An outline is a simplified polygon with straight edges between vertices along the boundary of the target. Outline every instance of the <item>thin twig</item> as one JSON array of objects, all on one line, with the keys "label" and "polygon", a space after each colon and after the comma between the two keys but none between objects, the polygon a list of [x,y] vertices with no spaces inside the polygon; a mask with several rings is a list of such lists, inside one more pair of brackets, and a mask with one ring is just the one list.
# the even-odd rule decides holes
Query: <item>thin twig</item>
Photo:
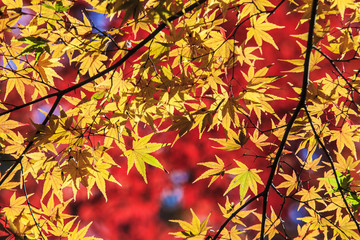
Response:
[{"label": "thin twig", "polygon": [[333,59],[332,59],[318,48],[315,46],[312,47],[317,51],[324,57],[328,60],[335,70],[341,77],[349,86],[352,90],[359,94],[360,94],[360,92],[354,87],[353,86],[350,82],[343,74],[339,69],[334,63]]},{"label": "thin twig", "polygon": [[321,140],[319,135],[318,135],[314,126],[309,112],[306,105],[305,104],[304,108],[310,124],[312,130],[314,134],[317,141],[321,147],[334,173],[335,179],[339,190],[343,201],[345,205],[347,210],[355,224],[359,233],[360,233],[360,227],[359,222],[358,222],[350,208],[350,207],[347,201],[344,193],[337,175],[336,173],[336,169],[332,158],[327,150],[326,146],[325,145]]},{"label": "thin twig", "polygon": [[24,170],[23,165],[21,160],[20,162],[21,168],[21,172],[23,185],[23,189],[27,204],[32,217],[38,230],[40,235],[41,235],[42,239],[46,239],[43,234],[41,230],[41,228],[38,223],[36,219],[32,210],[31,206],[26,189],[24,173]]}]

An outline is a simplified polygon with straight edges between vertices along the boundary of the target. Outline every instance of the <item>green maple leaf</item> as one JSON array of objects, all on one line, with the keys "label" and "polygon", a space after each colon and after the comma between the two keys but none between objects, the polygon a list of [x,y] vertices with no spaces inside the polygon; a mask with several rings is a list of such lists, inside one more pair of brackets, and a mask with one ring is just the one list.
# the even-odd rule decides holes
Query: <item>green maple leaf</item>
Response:
[{"label": "green maple leaf", "polygon": [[244,164],[236,160],[234,160],[239,167],[228,170],[226,173],[234,175],[236,175],[232,180],[224,194],[225,195],[231,190],[239,185],[240,189],[240,196],[242,200],[249,189],[256,195],[257,193],[257,183],[264,185],[261,179],[257,173],[261,172],[261,170],[254,169],[250,169]]}]

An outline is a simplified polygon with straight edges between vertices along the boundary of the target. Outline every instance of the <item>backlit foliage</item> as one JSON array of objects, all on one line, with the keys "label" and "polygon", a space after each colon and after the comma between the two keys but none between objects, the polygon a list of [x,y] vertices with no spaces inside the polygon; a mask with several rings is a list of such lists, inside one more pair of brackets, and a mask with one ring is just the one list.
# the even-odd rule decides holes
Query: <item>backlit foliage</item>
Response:
[{"label": "backlit foliage", "polygon": [[[66,213],[67,206],[75,199],[80,188],[86,188],[89,197],[96,187],[107,200],[106,182],[121,184],[111,173],[112,168],[127,165],[127,172],[136,171],[148,182],[146,169],[154,166],[161,175],[168,172],[153,153],[162,148],[176,144],[177,140],[190,131],[198,131],[201,139],[207,131],[218,132],[217,137],[211,138],[215,147],[225,151],[236,151],[235,159],[224,159],[215,155],[211,161],[199,163],[205,170],[195,181],[209,181],[209,192],[213,183],[224,178],[230,179],[224,187],[224,204],[219,202],[219,209],[209,209],[209,213],[217,211],[224,215],[224,223],[218,226],[211,226],[211,215],[200,219],[192,209],[192,220],[171,220],[180,225],[179,231],[170,234],[184,239],[273,239],[360,239],[358,177],[360,169],[357,153],[360,137],[359,113],[360,89],[359,51],[360,3],[354,0],[221,0],[182,1],[178,0],[86,0],[87,8],[76,12],[76,1],[66,0],[2,0],[0,22],[0,53],[1,57],[0,82],[0,159],[2,166],[0,188],[2,193],[13,192],[7,203],[1,203],[1,235],[18,239],[46,239],[56,237],[71,239],[96,239],[86,234],[91,224],[84,226],[73,216]],[[275,55],[282,51],[275,34],[288,31],[286,27],[274,21],[279,10],[286,6],[289,18],[298,18],[298,34],[287,35],[289,41],[296,42],[297,59],[269,58],[269,52]],[[304,214],[289,233],[284,212],[288,202],[295,202]],[[98,29],[98,23],[90,15],[94,13],[105,14],[110,21],[120,20],[114,28]],[[42,196],[37,197],[26,191],[28,181],[35,181],[42,190]],[[176,131],[176,137],[166,142],[159,142],[154,138]],[[112,149],[119,149],[122,157],[111,155]],[[46,111],[39,109],[39,103],[51,106]],[[46,116],[42,122],[33,118],[42,114]],[[66,75],[72,69],[77,69],[77,75]],[[278,201],[270,201],[273,195]]]}]

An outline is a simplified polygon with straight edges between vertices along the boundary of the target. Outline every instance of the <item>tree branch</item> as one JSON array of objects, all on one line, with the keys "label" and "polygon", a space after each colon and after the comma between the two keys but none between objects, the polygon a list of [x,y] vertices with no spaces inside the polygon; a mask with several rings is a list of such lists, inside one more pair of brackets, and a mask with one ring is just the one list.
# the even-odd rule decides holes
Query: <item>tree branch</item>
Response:
[{"label": "tree branch", "polygon": [[[97,79],[114,70],[115,70],[124,63],[140,49],[144,46],[151,40],[160,32],[167,26],[166,23],[161,23],[156,29],[137,45],[133,48],[128,51],[127,54],[113,65],[101,72],[81,82],[70,87],[55,93],[51,94],[14,108],[4,112],[0,113],[0,116],[4,115],[23,108],[34,104],[41,101],[54,97],[61,97],[68,93],[77,89],[87,84],[92,82]],[[207,0],[200,0],[191,5],[184,10],[180,11],[167,19],[168,22],[171,22],[179,18],[185,14],[191,11],[205,2]]]},{"label": "tree branch", "polygon": [[244,203],[243,205],[232,213],[230,217],[227,218],[225,222],[221,225],[212,239],[215,240],[217,239],[222,231],[231,220],[243,209],[251,203],[262,196],[263,196],[264,192],[262,192],[258,194]]},{"label": "tree branch", "polygon": [[310,58],[313,42],[313,33],[316,19],[316,15],[318,0],[313,0],[310,20],[309,25],[307,44],[305,59],[304,64],[304,69],[302,85],[302,89],[300,95],[300,99],[294,112],[291,118],[288,123],[277,152],[269,175],[267,183],[265,187],[263,197],[264,197],[263,201],[262,218],[260,236],[260,240],[264,240],[265,227],[267,207],[268,197],[269,191],[273,181],[283,149],[284,149],[288,136],[291,130],[292,126],[301,110],[305,106],[307,91],[309,74],[310,62]]},{"label": "tree branch", "polygon": [[305,106],[310,66],[310,58],[313,42],[313,32],[315,24],[317,6],[318,4],[318,0],[313,0],[311,15],[308,34],[306,54],[304,64],[304,69],[302,85],[302,89],[300,95],[300,99],[294,112],[286,128],[274,160],[268,180],[264,190],[249,200],[229,217],[221,226],[213,238],[214,240],[218,238],[221,232],[225,227],[237,214],[242,209],[258,198],[263,197],[263,207],[261,227],[260,235],[260,239],[263,240],[264,238],[265,230],[266,214],[268,198],[268,194],[279,162],[289,134],[294,123],[301,109]]}]

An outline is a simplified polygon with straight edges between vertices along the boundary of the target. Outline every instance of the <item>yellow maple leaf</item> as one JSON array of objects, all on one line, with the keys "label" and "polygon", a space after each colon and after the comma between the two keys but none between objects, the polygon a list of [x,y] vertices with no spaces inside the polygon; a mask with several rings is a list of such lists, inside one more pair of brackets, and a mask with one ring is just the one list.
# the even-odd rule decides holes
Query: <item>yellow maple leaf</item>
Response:
[{"label": "yellow maple leaf", "polygon": [[153,135],[154,134],[150,134],[141,138],[135,139],[134,139],[133,143],[133,147],[129,150],[125,151],[124,154],[128,159],[128,168],[127,172],[128,174],[134,164],[139,173],[143,176],[145,182],[147,183],[146,172],[145,167],[145,163],[161,169],[166,172],[167,172],[163,167],[159,161],[153,156],[148,153],[152,153],[156,151],[165,145],[166,144],[158,143],[149,143],[149,141]]},{"label": "yellow maple leaf", "polygon": [[294,240],[315,240],[318,238],[315,238],[319,235],[319,231],[317,229],[313,230],[310,230],[310,224],[306,223],[308,224],[306,224],[302,226],[298,225],[297,228],[298,235]]},{"label": "yellow maple leaf", "polygon": [[355,223],[350,217],[349,215],[345,215],[344,217],[338,216],[337,218],[339,226],[334,228],[334,232],[335,236],[333,237],[339,236],[343,239],[352,239],[359,240],[360,238],[360,236],[357,231],[357,227]]},{"label": "yellow maple leaf", "polygon": [[86,233],[87,235],[88,230],[92,223],[91,221],[89,224],[84,227],[79,229],[79,222],[73,231],[69,233],[68,240],[77,240],[81,239],[86,240],[100,240],[99,238],[91,237],[85,237]]},{"label": "yellow maple leaf", "polygon": [[222,34],[222,30],[221,33],[217,31],[213,31],[208,34],[210,38],[205,41],[204,44],[208,47],[213,49],[216,57],[220,57],[222,61],[226,61],[230,56],[231,51],[234,49],[234,44],[237,42],[232,39],[227,39],[225,35],[226,34]]},{"label": "yellow maple leaf", "polygon": [[277,49],[279,49],[278,48],[272,37],[267,31],[278,28],[283,28],[283,26],[279,26],[275,24],[267,22],[267,19],[268,15],[262,15],[257,19],[252,22],[254,26],[247,28],[248,29],[247,36],[245,43],[246,43],[252,38],[254,38],[257,44],[260,48],[259,49],[261,52],[262,42],[264,41],[269,43]]},{"label": "yellow maple leaf", "polygon": [[202,165],[207,167],[210,168],[210,169],[206,171],[193,182],[194,183],[198,181],[199,180],[211,177],[211,180],[208,186],[209,187],[219,176],[223,176],[225,172],[225,168],[224,163],[219,157],[215,156],[217,160],[217,164],[216,162],[212,162],[198,163],[198,165]]},{"label": "yellow maple leaf", "polygon": [[35,71],[33,71],[33,74],[35,78],[45,82],[51,85],[52,86],[54,86],[54,78],[64,79],[60,76],[60,74],[59,76],[53,68],[56,67],[62,67],[64,66],[60,63],[58,58],[52,58],[50,54],[46,53],[42,53],[37,61],[31,62],[34,66]]},{"label": "yellow maple leaf", "polygon": [[238,22],[245,17],[249,15],[251,16],[260,13],[258,12],[262,12],[266,11],[266,7],[276,7],[270,1],[266,0],[254,0],[250,1],[246,0],[241,0],[237,2],[239,3],[237,4],[243,4],[245,5],[241,12],[240,16],[238,18]]},{"label": "yellow maple leaf", "polygon": [[346,122],[345,121],[341,128],[341,130],[331,130],[331,136],[329,142],[336,141],[337,149],[340,154],[345,146],[349,148],[352,152],[355,157],[356,153],[356,150],[354,142],[354,131],[352,126],[351,126]]},{"label": "yellow maple leaf", "polygon": [[288,195],[295,189],[297,189],[299,183],[298,180],[297,176],[293,170],[292,176],[291,176],[287,174],[283,174],[279,173],[286,181],[281,183],[281,184],[276,187],[280,188],[286,188],[287,190],[286,195]]},{"label": "yellow maple leaf", "polygon": [[[4,207],[2,210],[3,213],[5,213],[6,218],[12,221],[23,212],[28,212],[28,207],[26,204],[26,196],[16,197],[16,193],[14,192],[10,199],[10,202],[9,207]],[[30,195],[27,196],[30,197]]]},{"label": "yellow maple leaf", "polygon": [[50,218],[51,222],[53,222],[60,223],[63,227],[64,221],[64,220],[70,218],[74,216],[64,213],[64,212],[67,206],[72,200],[73,199],[70,199],[64,202],[65,201],[62,201],[58,204],[55,206],[54,197],[53,193],[48,200],[46,206],[43,202],[43,200],[41,203],[43,214]]},{"label": "yellow maple leaf", "polygon": [[192,214],[192,222],[190,223],[180,220],[169,220],[172,222],[178,223],[184,231],[168,233],[172,235],[173,235],[177,238],[184,238],[194,240],[203,240],[205,237],[208,229],[212,228],[211,227],[207,227],[208,219],[209,221],[210,213],[207,217],[203,222],[201,222],[192,209],[190,209]]},{"label": "yellow maple leaf", "polygon": [[229,230],[231,231],[228,231],[228,230],[224,228],[222,232],[221,233],[222,236],[221,239],[239,240],[241,240],[240,236],[238,235],[240,234],[244,231],[240,230],[238,230],[236,225],[234,226]]},{"label": "yellow maple leaf", "polygon": [[61,171],[59,168],[55,167],[52,171],[48,171],[43,174],[44,183],[42,195],[42,200],[48,192],[52,189],[52,194],[56,194],[60,201],[63,201],[63,197],[62,193],[63,183],[64,183],[62,178]]},{"label": "yellow maple leaf", "polygon": [[[265,235],[269,236],[268,237],[268,239],[273,239],[274,235],[280,232],[277,229],[278,226],[281,222],[281,220],[275,212],[273,208],[271,206],[271,213],[270,218],[266,218],[265,225]],[[256,230],[258,233],[255,238],[258,239],[260,235],[261,224],[254,224],[254,225],[247,228],[245,229],[248,230]],[[253,214],[261,221],[263,216],[261,214],[254,212]]]},{"label": "yellow maple leaf", "polygon": [[17,121],[9,119],[10,114],[7,114],[0,116],[0,138],[8,139],[7,138],[8,135],[16,137],[15,136],[17,135],[10,129],[14,129],[18,127],[24,126],[26,124],[23,124]]},{"label": "yellow maple leaf", "polygon": [[319,163],[322,157],[322,156],[317,157],[319,158],[313,159],[312,158],[310,154],[310,157],[307,158],[305,162],[300,160],[300,159],[298,160],[304,164],[304,169],[307,170],[311,170],[315,172],[319,169],[325,166],[318,166]]},{"label": "yellow maple leaf", "polygon": [[6,6],[7,6],[8,9],[21,9],[23,6],[23,1],[21,0],[2,0],[2,3]]},{"label": "yellow maple leaf", "polygon": [[[228,218],[237,210],[247,201],[250,196],[249,196],[235,204],[232,201],[230,204],[228,196],[226,196],[226,201],[224,205],[224,207],[219,204],[218,204],[220,209],[222,213],[225,218]],[[246,226],[246,224],[241,220],[246,217],[251,213],[252,213],[257,209],[253,209],[251,210],[243,210],[237,213],[236,216],[237,217],[232,218],[232,222],[243,225],[245,228]]]},{"label": "yellow maple leaf", "polygon": [[305,208],[308,212],[307,216],[300,218],[297,219],[300,220],[306,223],[310,224],[309,229],[310,230],[326,230],[329,225],[332,226],[331,224],[333,221],[331,220],[331,216],[326,217],[322,216],[320,216],[318,212],[317,212],[312,209],[305,207]]},{"label": "yellow maple leaf", "polygon": [[336,162],[334,162],[335,168],[338,172],[345,173],[346,173],[349,171],[354,171],[356,167],[360,162],[360,160],[356,160],[353,156],[348,156],[347,159],[341,154],[340,153],[335,151],[336,157]]},{"label": "yellow maple leaf", "polygon": [[309,189],[310,190],[304,189],[303,189],[297,193],[296,194],[296,195],[300,195],[301,197],[299,205],[298,210],[303,206],[306,201],[311,208],[315,209],[315,204],[317,203],[321,203],[325,205],[326,205],[324,201],[320,195],[316,192],[318,192],[322,189],[315,189],[315,187],[314,186]]},{"label": "yellow maple leaf", "polygon": [[332,3],[331,8],[333,8],[337,7],[341,15],[342,19],[344,18],[345,10],[347,8],[356,9],[357,6],[356,5],[354,0],[333,0]]},{"label": "yellow maple leaf", "polygon": [[76,61],[80,63],[80,72],[83,76],[84,75],[88,72],[90,77],[105,69],[105,65],[103,62],[107,60],[108,58],[106,55],[95,53],[86,52],[86,53],[80,55],[73,59],[73,61]]},{"label": "yellow maple leaf", "polygon": [[272,145],[273,143],[265,141],[269,138],[268,137],[266,134],[260,134],[259,130],[257,129],[255,129],[253,133],[253,135],[250,135],[250,139],[259,149],[263,151],[263,148],[261,147]]},{"label": "yellow maple leaf", "polygon": [[99,189],[103,195],[106,201],[107,201],[106,189],[105,182],[108,181],[115,183],[121,186],[121,185],[111,174],[108,170],[112,165],[104,162],[101,160],[97,160],[95,164],[94,169],[89,169],[89,172],[94,176],[89,179],[89,188],[91,188],[95,182],[97,184],[96,185]]}]

